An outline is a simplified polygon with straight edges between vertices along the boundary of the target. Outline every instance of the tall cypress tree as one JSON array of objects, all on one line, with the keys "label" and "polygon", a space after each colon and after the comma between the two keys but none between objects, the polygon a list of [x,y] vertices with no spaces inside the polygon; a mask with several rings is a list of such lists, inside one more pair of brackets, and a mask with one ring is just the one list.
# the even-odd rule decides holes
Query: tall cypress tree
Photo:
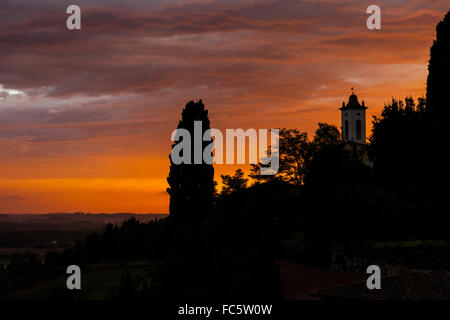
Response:
[{"label": "tall cypress tree", "polygon": [[[430,57],[428,69],[429,73],[427,81],[427,105],[433,113],[436,121],[448,122],[448,117],[450,113],[450,106],[448,96],[448,91],[450,72],[450,10],[446,15],[443,21],[439,22],[436,28],[437,36],[430,51]],[[445,119],[441,118],[445,115]]]},{"label": "tall cypress tree", "polygon": [[430,50],[429,71],[427,82],[427,108],[430,112],[430,117],[432,160],[431,168],[433,181],[432,184],[436,191],[448,188],[448,179],[450,176],[450,159],[448,152],[450,145],[450,131],[447,126],[450,121],[450,99],[449,95],[450,71],[450,10],[441,22],[436,26],[437,37]]},{"label": "tall cypress tree", "polygon": [[[194,164],[194,121],[202,121],[202,137],[206,130],[210,129],[210,122],[208,117],[208,113],[201,99],[198,103],[190,101],[185,107],[182,112],[182,117],[178,125],[177,129],[185,129],[190,132],[191,142],[191,164],[175,164],[170,157],[171,162],[169,175],[167,179],[169,186],[167,190],[170,196],[170,215],[175,218],[183,218],[196,220],[211,212],[214,192],[214,169],[212,164],[206,164],[202,158],[202,164]],[[202,144],[202,151],[211,142],[205,141]],[[176,144],[174,142],[172,149]]]}]

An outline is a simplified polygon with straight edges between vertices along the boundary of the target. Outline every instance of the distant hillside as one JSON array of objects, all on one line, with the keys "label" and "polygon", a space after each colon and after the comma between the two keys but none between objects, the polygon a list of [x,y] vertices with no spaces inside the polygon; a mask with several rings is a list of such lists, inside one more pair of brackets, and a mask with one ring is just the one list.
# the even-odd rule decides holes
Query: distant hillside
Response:
[{"label": "distant hillside", "polygon": [[123,221],[133,217],[142,222],[146,222],[161,218],[165,218],[168,214],[141,214],[123,213],[109,214],[103,213],[99,214],[81,213],[51,213],[49,214],[0,214],[0,231],[34,231],[57,230],[99,230],[108,223],[121,224]]}]

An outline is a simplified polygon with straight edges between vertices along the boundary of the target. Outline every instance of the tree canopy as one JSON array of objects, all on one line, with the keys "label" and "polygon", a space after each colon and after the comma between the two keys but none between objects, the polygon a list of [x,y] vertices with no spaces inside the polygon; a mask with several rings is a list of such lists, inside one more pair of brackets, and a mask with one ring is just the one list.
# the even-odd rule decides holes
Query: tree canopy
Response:
[{"label": "tree canopy", "polygon": [[248,179],[244,178],[244,173],[241,169],[237,169],[234,175],[233,176],[227,175],[221,175],[223,186],[221,194],[230,194],[234,192],[238,192],[246,188],[247,187]]}]

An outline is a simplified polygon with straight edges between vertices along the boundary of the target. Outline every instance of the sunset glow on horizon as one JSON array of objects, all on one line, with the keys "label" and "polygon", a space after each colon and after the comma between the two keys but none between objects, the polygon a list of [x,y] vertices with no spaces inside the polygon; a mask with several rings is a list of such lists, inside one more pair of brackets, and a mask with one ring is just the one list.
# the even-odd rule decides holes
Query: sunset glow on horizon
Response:
[{"label": "sunset glow on horizon", "polygon": [[[0,190],[0,213],[99,212],[168,213],[169,201],[166,178],[169,172],[170,134],[177,126],[183,108],[188,101],[202,99],[209,112],[212,127],[224,130],[228,128],[297,128],[312,135],[319,121],[339,125],[342,101],[347,101],[353,87],[360,100],[364,100],[367,107],[367,124],[392,98],[425,97],[429,51],[435,37],[435,27],[449,9],[449,1],[402,0],[376,1],[382,10],[382,30],[368,30],[366,9],[373,1],[348,0],[310,1],[278,0],[250,0],[132,1],[76,0],[82,11],[82,30],[67,31],[65,23],[68,2],[55,0],[27,1],[0,2]],[[238,166],[215,165],[215,180],[219,182],[221,174],[231,174]]]}]

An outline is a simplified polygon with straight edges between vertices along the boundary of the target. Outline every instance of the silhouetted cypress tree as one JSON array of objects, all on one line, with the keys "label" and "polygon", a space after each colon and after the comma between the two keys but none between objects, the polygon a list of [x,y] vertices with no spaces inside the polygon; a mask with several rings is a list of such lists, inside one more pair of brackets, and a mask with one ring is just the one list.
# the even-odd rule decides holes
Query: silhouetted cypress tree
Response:
[{"label": "silhouetted cypress tree", "polygon": [[[439,22],[436,28],[437,36],[430,51],[430,59],[428,68],[429,72],[427,83],[427,106],[430,108],[434,115],[434,119],[440,122],[447,122],[450,111],[450,106],[448,97],[448,93],[450,72],[450,10],[446,15],[443,21]],[[444,120],[441,116],[445,116]]]},{"label": "silhouetted cypress tree", "polygon": [[442,21],[436,27],[437,37],[430,50],[429,73],[427,81],[427,108],[430,112],[431,137],[433,177],[435,181],[431,184],[438,190],[449,184],[447,179],[450,175],[449,165],[450,159],[448,155],[448,150],[450,147],[450,131],[447,126],[450,120],[450,99],[449,95],[450,71],[450,10]]},{"label": "silhouetted cypress tree", "polygon": [[[206,130],[210,129],[210,122],[208,116],[208,112],[205,108],[201,100],[197,103],[191,101],[186,105],[182,112],[182,118],[178,125],[177,129],[185,129],[189,131],[191,136],[191,164],[174,164],[171,158],[170,172],[167,180],[170,187],[167,190],[170,196],[170,215],[177,218],[182,217],[190,219],[194,219],[202,217],[211,211],[214,191],[214,170],[212,164],[205,164],[202,159],[202,164],[194,164],[194,121],[202,121],[202,137]],[[202,144],[202,150],[212,142],[204,141]],[[176,143],[172,144],[173,149]]]}]

